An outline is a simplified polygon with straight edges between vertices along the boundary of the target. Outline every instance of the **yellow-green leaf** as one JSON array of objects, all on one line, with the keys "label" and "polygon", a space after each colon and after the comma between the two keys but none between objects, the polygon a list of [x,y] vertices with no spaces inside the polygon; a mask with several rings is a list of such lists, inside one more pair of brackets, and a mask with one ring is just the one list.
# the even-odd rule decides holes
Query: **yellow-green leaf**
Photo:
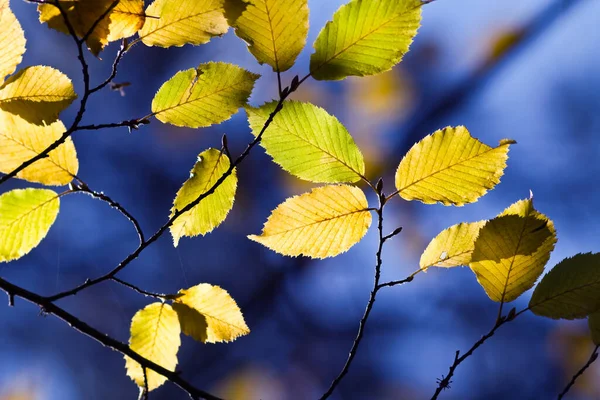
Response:
[{"label": "yellow-green leaf", "polygon": [[[314,182],[334,183],[353,182],[360,180],[365,171],[363,156],[350,135],[342,124],[334,117],[321,108],[311,104],[294,101],[286,101],[282,109],[276,116],[262,137],[261,144],[277,163],[285,170],[299,178]],[[257,137],[270,115],[275,109],[277,102],[270,102],[259,108],[246,107],[248,118],[253,134]]]},{"label": "yellow-green leaf", "polygon": [[314,43],[315,53],[311,56],[310,69],[312,76],[318,80],[339,80],[349,76],[364,76],[377,74],[388,70],[401,61],[403,55],[407,52],[420,25],[422,1],[418,0],[353,0],[338,10],[322,30]]},{"label": "yellow-green leaf", "polygon": [[[66,129],[60,120],[45,126],[33,124],[16,115],[0,111],[0,172],[8,174],[25,162],[38,155],[54,142],[59,139]],[[48,185],[67,185],[77,173],[79,165],[75,148],[72,139],[68,137],[64,143],[49,153],[47,157],[41,159],[19,172],[16,176],[19,178]]]},{"label": "yellow-green leaf", "polygon": [[17,189],[0,195],[0,262],[5,262],[17,259],[25,255],[38,245],[45,236],[56,219],[60,204],[58,196],[54,191],[45,189],[30,189]]},{"label": "yellow-green leaf", "polygon": [[161,122],[168,123],[178,126],[183,126],[195,128],[217,124],[229,119],[238,109],[246,104],[255,83],[259,76],[234,65],[221,62],[209,62],[198,67],[179,72],[169,80],[163,84],[155,96],[152,103],[152,112]]},{"label": "yellow-green leaf", "polygon": [[34,66],[22,69],[16,74],[10,77],[0,89],[0,109],[20,116],[28,121],[38,124],[49,124],[57,120],[59,113],[69,106],[76,97],[71,81],[68,77],[56,69],[45,66]]},{"label": "yellow-green leaf", "polygon": [[145,21],[144,4],[144,0],[120,0],[110,13],[109,16],[108,34],[107,39],[110,42],[133,36],[141,29]]},{"label": "yellow-green leaf", "polygon": [[476,275],[479,282],[491,299],[498,302],[510,302],[514,300],[527,290],[531,288],[542,273],[556,242],[556,232],[552,221],[534,209],[532,198],[514,203],[497,217],[487,222],[481,229],[478,236],[469,266]]},{"label": "yellow-green leaf", "polygon": [[5,77],[13,73],[20,62],[25,51],[25,46],[26,42],[23,31],[20,24],[12,12],[9,7],[9,0],[0,0],[0,84],[4,81]]},{"label": "yellow-green leaf", "polygon": [[528,306],[534,314],[555,319],[580,319],[600,310],[600,253],[584,253],[560,261],[548,274],[547,273],[536,287]]},{"label": "yellow-green leaf", "polygon": [[458,266],[465,266],[470,263],[472,254],[479,231],[486,221],[479,221],[471,223],[461,223],[454,225],[438,234],[429,244],[420,258],[420,268],[423,270],[433,266],[446,268]]},{"label": "yellow-green leaf", "polygon": [[147,18],[139,34],[142,42],[148,46],[158,46],[162,47],[181,46],[187,44],[198,45],[206,43],[214,36],[220,36],[226,33],[228,29],[228,25],[224,15],[223,0],[155,0],[146,10]]},{"label": "yellow-green leaf", "polygon": [[414,145],[402,160],[397,170],[395,180],[399,195],[406,200],[418,200],[427,204],[439,202],[445,205],[461,206],[465,204],[474,202],[497,184],[504,172],[510,144],[515,144],[512,140],[502,140],[497,148],[492,148],[472,137],[465,127],[461,126],[455,128],[449,127],[435,132]]},{"label": "yellow-green leaf", "polygon": [[596,312],[588,316],[588,323],[592,338],[592,340],[596,345],[600,345],[600,312]]},{"label": "yellow-green leaf", "polygon": [[311,192],[289,198],[274,210],[265,224],[261,235],[250,235],[249,238],[283,255],[294,256],[303,255],[314,258],[323,258],[335,256],[348,250],[355,244],[359,242],[366,233],[372,220],[364,192],[357,187],[346,185],[331,185],[313,189]]},{"label": "yellow-green leaf", "polygon": [[[210,232],[224,221],[227,215],[233,206],[237,185],[237,178],[235,169],[215,190],[212,194],[205,198],[198,204],[175,220],[170,228],[176,248],[181,237],[203,235]],[[208,149],[200,154],[196,163],[190,173],[190,177],[177,193],[171,213],[171,218],[176,210],[181,210],[200,196],[208,191],[223,175],[230,168],[230,159],[217,149]]]},{"label": "yellow-green leaf", "polygon": [[242,313],[233,298],[222,288],[208,284],[200,284],[188,289],[180,290],[174,300],[173,307],[178,314],[182,331],[196,340],[204,343],[231,342],[240,336],[247,335],[250,331],[244,320]]},{"label": "yellow-green leaf", "polygon": [[[174,371],[177,364],[177,354],[180,344],[180,336],[181,330],[177,314],[170,305],[158,302],[149,305],[135,314],[132,320],[131,326],[130,348],[141,356],[157,364],[170,371]],[[143,369],[139,363],[125,356],[127,374],[140,388],[145,386]],[[166,378],[152,370],[146,369],[147,382],[149,392],[165,383]]]},{"label": "yellow-green leaf", "polygon": [[[249,51],[253,54],[260,64],[266,63],[272,67],[274,71],[285,71],[292,67],[297,57],[305,46],[309,23],[308,0],[225,0],[226,11],[230,7],[237,9],[244,9],[242,13],[231,23],[239,37],[247,42]],[[246,7],[240,7],[240,2]]]}]

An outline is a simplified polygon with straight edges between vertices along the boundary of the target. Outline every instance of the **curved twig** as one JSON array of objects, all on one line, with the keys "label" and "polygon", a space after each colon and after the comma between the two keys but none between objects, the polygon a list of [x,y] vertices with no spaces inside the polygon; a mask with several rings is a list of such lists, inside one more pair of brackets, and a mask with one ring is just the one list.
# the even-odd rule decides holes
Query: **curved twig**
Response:
[{"label": "curved twig", "polygon": [[557,400],[561,400],[569,391],[579,377],[595,362],[598,357],[598,351],[600,347],[599,345],[596,345],[591,354],[590,357],[584,366],[575,374],[567,385],[562,392],[558,395]]}]

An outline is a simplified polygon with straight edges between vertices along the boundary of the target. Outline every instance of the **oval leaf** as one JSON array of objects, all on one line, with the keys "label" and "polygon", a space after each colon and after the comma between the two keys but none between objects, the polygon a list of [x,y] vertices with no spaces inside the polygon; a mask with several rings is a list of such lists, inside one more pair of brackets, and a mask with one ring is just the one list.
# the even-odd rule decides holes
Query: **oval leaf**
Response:
[{"label": "oval leaf", "polygon": [[[284,170],[302,179],[314,182],[334,183],[353,182],[360,180],[365,171],[363,156],[350,135],[342,124],[334,117],[321,108],[311,104],[292,101],[286,101],[281,111],[277,114],[268,128],[264,133],[260,144]],[[270,115],[275,109],[277,102],[271,102],[259,108],[246,107],[250,125],[255,136],[259,134]]]},{"label": "oval leaf", "polygon": [[577,319],[585,317],[600,310],[600,253],[586,253],[576,255],[561,261],[547,274],[543,278],[535,289],[528,306],[534,314],[555,319]]},{"label": "oval leaf", "polygon": [[[175,220],[170,228],[176,248],[181,237],[203,235],[210,232],[224,221],[227,215],[233,206],[237,185],[237,178],[235,169],[213,193],[204,199],[198,204]],[[190,172],[190,177],[177,193],[171,213],[171,218],[176,210],[181,210],[200,196],[208,191],[223,175],[230,168],[230,161],[227,156],[215,149],[209,149],[198,155],[198,161]]]},{"label": "oval leaf", "polygon": [[420,25],[422,1],[416,0],[354,0],[340,8],[322,30],[314,43],[315,53],[311,56],[310,69],[312,76],[318,80],[339,80],[349,76],[364,76],[377,74],[388,70],[401,61],[403,55],[407,52]]},{"label": "oval leaf", "polygon": [[233,298],[222,288],[208,284],[200,284],[188,289],[180,290],[174,300],[173,307],[178,314],[181,325],[182,331],[196,340],[204,343],[231,342],[240,336],[247,335],[250,331],[245,322],[242,313]]},{"label": "oval leaf", "polygon": [[449,268],[469,264],[471,260],[471,256],[475,246],[475,242],[481,228],[485,223],[485,221],[470,223],[462,223],[454,225],[438,234],[429,244],[420,258],[420,267],[423,271],[432,266]]},{"label": "oval leaf", "polygon": [[198,45],[206,43],[213,37],[225,34],[229,28],[224,15],[223,0],[156,0],[146,8],[147,18],[139,34],[141,41],[148,46],[158,46],[162,47],[181,46],[188,44]]},{"label": "oval leaf", "polygon": [[531,288],[542,273],[556,242],[556,232],[552,221],[534,209],[532,199],[526,199],[513,204],[497,217],[487,222],[480,231],[475,246],[469,266],[477,276],[478,281],[492,300],[499,302],[510,302],[514,300],[527,290]]},{"label": "oval leaf", "polygon": [[[170,371],[174,371],[177,364],[177,354],[180,344],[180,336],[181,330],[177,314],[170,305],[163,303],[153,303],[138,311],[132,319],[131,327],[130,348],[141,356],[157,364]],[[125,356],[127,375],[140,387],[145,387],[144,372],[139,363]],[[167,378],[147,368],[146,373],[149,392],[165,383]]]},{"label": "oval leaf", "polygon": [[24,34],[20,24],[12,12],[9,7],[9,0],[0,0],[0,25],[2,28],[0,31],[0,83],[4,81],[5,77],[13,73],[20,62],[25,51],[25,46],[26,42]]},{"label": "oval leaf", "polygon": [[274,210],[265,224],[261,235],[250,235],[249,238],[283,255],[294,256],[304,255],[314,258],[321,258],[332,257],[344,252],[360,241],[367,231],[372,221],[366,197],[362,190],[356,187],[345,185],[332,185],[313,189],[310,193],[297,196],[288,199]]},{"label": "oval leaf", "polygon": [[516,143],[511,140],[502,140],[497,148],[492,148],[473,138],[465,127],[461,126],[455,128],[449,127],[435,132],[414,145],[402,160],[397,170],[395,180],[399,195],[406,200],[418,200],[426,204],[431,204],[439,202],[445,205],[461,206],[465,204],[474,202],[497,184],[503,174],[508,156],[509,145]]},{"label": "oval leaf", "polygon": [[228,120],[238,109],[246,104],[255,82],[260,77],[235,65],[219,62],[211,62],[201,65],[196,69],[190,69],[179,72],[160,87],[154,98],[152,104],[152,112],[161,122],[194,128],[210,126]]},{"label": "oval leaf", "polygon": [[226,11],[232,10],[244,10],[230,22],[235,29],[236,35],[248,43],[248,48],[260,64],[266,63],[272,67],[274,71],[285,71],[292,67],[297,57],[304,47],[309,25],[309,12],[307,0],[244,0],[226,0],[225,5]]},{"label": "oval leaf", "polygon": [[30,189],[17,189],[0,195],[0,262],[5,262],[15,260],[25,255],[38,245],[48,232],[58,215],[60,202],[58,196],[54,191],[45,189]]},{"label": "oval leaf", "polygon": [[108,29],[109,33],[107,37],[108,42],[111,42],[130,37],[136,34],[142,27],[145,21],[144,4],[144,0],[120,0],[118,4],[113,9],[109,15],[109,22]]}]

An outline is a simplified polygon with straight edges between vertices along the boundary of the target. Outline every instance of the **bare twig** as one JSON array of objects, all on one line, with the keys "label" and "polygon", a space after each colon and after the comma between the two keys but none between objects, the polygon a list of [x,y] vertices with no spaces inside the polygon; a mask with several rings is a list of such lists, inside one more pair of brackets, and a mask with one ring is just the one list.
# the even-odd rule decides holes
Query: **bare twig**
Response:
[{"label": "bare twig", "polygon": [[163,300],[169,297],[167,296],[169,295],[146,291],[132,284],[120,279],[116,277],[112,277],[111,280],[122,285],[131,289],[136,292],[145,296],[159,299]]},{"label": "bare twig", "polygon": [[598,351],[600,346],[596,345],[591,354],[588,360],[584,366],[575,374],[567,385],[562,392],[558,395],[557,400],[561,400],[569,391],[579,377],[595,362],[598,357]]}]

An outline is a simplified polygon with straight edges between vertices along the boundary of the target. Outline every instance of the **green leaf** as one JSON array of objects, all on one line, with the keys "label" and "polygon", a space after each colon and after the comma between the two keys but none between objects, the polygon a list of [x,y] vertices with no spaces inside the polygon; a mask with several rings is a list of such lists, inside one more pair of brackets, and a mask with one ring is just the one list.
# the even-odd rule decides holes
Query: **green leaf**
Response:
[{"label": "green leaf", "polygon": [[[282,109],[275,117],[273,121],[263,135],[260,143],[273,158],[275,162],[288,172],[302,179],[314,182],[334,183],[355,182],[361,179],[365,172],[363,156],[350,135],[342,124],[334,117],[321,108],[308,103],[304,103],[293,101],[286,101]],[[259,108],[246,107],[248,118],[253,134],[257,137],[270,115],[275,109],[277,102],[270,102]]]},{"label": "green leaf", "polygon": [[484,221],[469,223],[461,223],[454,225],[438,234],[429,244],[422,255],[420,261],[420,269],[425,270],[432,266],[449,268],[469,264],[471,260],[471,256],[475,246],[475,242],[481,228],[486,223]]},{"label": "green leaf", "polygon": [[220,36],[226,33],[229,27],[225,18],[223,6],[224,0],[156,0],[146,8],[147,19],[139,33],[140,40],[148,46],[158,46],[162,47],[181,46],[186,44],[199,45],[206,43],[214,36]]},{"label": "green leaf", "polygon": [[492,148],[473,138],[465,127],[460,126],[455,128],[449,127],[435,132],[414,145],[402,160],[397,170],[395,180],[399,195],[406,200],[418,200],[426,204],[431,204],[439,202],[445,205],[461,206],[465,204],[474,202],[497,184],[504,172],[510,144],[517,143],[511,140],[502,140],[497,148]]},{"label": "green leaf", "polygon": [[20,24],[10,9],[9,5],[9,0],[0,0],[0,25],[3,29],[0,29],[0,84],[4,81],[5,77],[13,73],[20,62],[25,51],[25,46],[26,42],[24,34]]},{"label": "green leaf", "polygon": [[[170,228],[176,248],[181,237],[203,235],[210,232],[224,221],[227,215],[233,206],[237,185],[237,178],[235,169],[212,194],[205,198],[198,204],[175,220]],[[230,168],[230,161],[228,157],[216,149],[208,149],[200,154],[196,163],[190,173],[190,177],[177,193],[171,213],[171,218],[177,210],[181,210],[200,196],[208,191],[223,175]]]},{"label": "green leaf", "polygon": [[0,109],[18,115],[30,122],[40,125],[49,124],[57,120],[59,113],[69,106],[77,96],[74,91],[70,79],[58,70],[45,66],[34,66],[22,69],[16,74],[9,78],[0,89]]},{"label": "green leaf", "polygon": [[30,189],[17,189],[0,195],[0,262],[6,262],[18,259],[28,253],[39,244],[46,235],[58,215],[60,203],[58,196],[54,191],[45,189]]},{"label": "green leaf", "polygon": [[246,104],[255,82],[260,77],[235,65],[219,62],[209,62],[198,67],[179,72],[160,87],[154,98],[152,104],[152,112],[161,122],[194,128],[210,126],[228,120],[238,109]]},{"label": "green leaf", "polygon": [[230,342],[241,336],[249,334],[250,331],[244,320],[242,313],[233,298],[222,288],[208,284],[200,284],[188,289],[180,290],[174,300],[173,307],[178,314],[182,330],[187,335],[198,341],[206,343]]},{"label": "green leaf", "polygon": [[[158,302],[149,305],[135,314],[131,324],[130,348],[141,356],[157,364],[170,371],[174,371],[177,364],[177,353],[181,342],[180,337],[181,330],[177,314],[170,305]],[[125,355],[127,375],[140,387],[145,387],[144,372],[141,365]],[[161,386],[167,378],[146,367],[146,374],[149,392]]]},{"label": "green leaf", "polygon": [[528,306],[534,314],[555,319],[580,319],[600,310],[600,253],[587,253],[574,255],[561,261],[547,274],[543,278],[534,291]]},{"label": "green leaf", "polygon": [[292,67],[297,57],[304,47],[309,25],[308,0],[226,0],[225,9],[243,10],[240,15],[230,22],[235,29],[236,35],[247,42],[249,51],[254,55],[260,64],[266,63],[272,67],[274,71],[285,71]]},{"label": "green leaf", "polygon": [[588,316],[588,323],[592,338],[592,340],[596,345],[600,346],[600,312],[596,312]]},{"label": "green leaf", "polygon": [[345,185],[331,185],[313,189],[311,192],[290,198],[276,208],[266,222],[261,235],[249,235],[248,238],[264,245],[272,250],[284,255],[295,256],[303,255],[314,258],[320,258],[333,257],[348,250],[355,244],[359,242],[366,233],[371,223],[371,216],[364,192],[357,187]]},{"label": "green leaf", "polygon": [[315,53],[311,56],[310,69],[312,76],[318,80],[339,80],[349,76],[364,76],[377,74],[388,70],[401,61],[403,55],[407,52],[420,25],[422,1],[418,0],[354,0],[340,8],[322,30],[314,43]]},{"label": "green leaf", "polygon": [[477,276],[478,281],[492,300],[498,302],[510,302],[514,300],[527,290],[531,288],[542,273],[556,242],[556,232],[552,221],[534,209],[532,199],[526,199],[513,204],[497,217],[487,222],[480,231],[475,246],[469,266]]}]

